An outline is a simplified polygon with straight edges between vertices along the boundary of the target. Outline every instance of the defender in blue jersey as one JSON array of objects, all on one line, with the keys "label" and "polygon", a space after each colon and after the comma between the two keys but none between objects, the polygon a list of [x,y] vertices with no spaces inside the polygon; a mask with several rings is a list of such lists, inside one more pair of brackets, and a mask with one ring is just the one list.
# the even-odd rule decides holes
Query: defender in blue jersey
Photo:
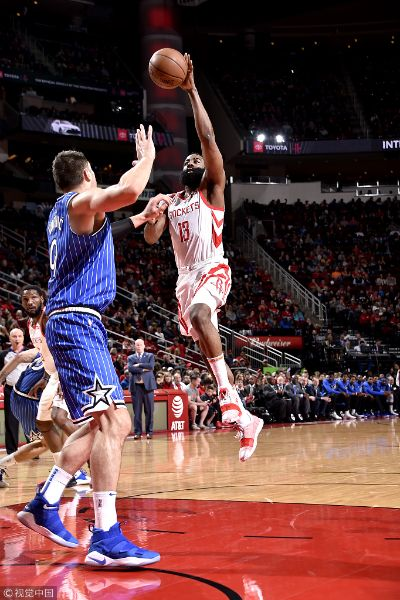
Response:
[{"label": "defender in blue jersey", "polygon": [[[26,359],[20,362],[27,362],[32,361],[21,374],[14,386],[11,393],[10,402],[11,409],[13,414],[21,425],[27,439],[31,439],[30,443],[25,444],[12,453],[4,456],[0,458],[0,471],[6,472],[7,469],[17,463],[21,463],[39,456],[49,449],[45,439],[41,435],[36,422],[41,393],[46,384],[45,375],[46,377],[42,356],[34,349],[21,352],[18,356],[26,357]],[[8,487],[8,483],[0,479],[0,488],[4,487]],[[5,369],[0,372],[0,382],[3,381]]]},{"label": "defender in blue jersey", "polygon": [[[133,204],[142,192],[150,176],[155,156],[151,125],[147,133],[141,124],[136,135],[137,161],[131,169],[122,175],[119,183],[106,189],[98,189],[95,175],[86,157],[81,152],[67,151],[59,153],[53,161],[53,176],[57,187],[62,193],[50,214],[47,229],[51,273],[48,290],[46,339],[57,369],[63,393],[72,419],[83,425],[68,438],[60,455],[59,466],[53,468],[43,488],[18,516],[20,521],[35,531],[64,546],[76,547],[79,541],[64,528],[58,514],[59,500],[72,474],[90,458],[95,516],[95,525],[86,563],[98,566],[140,566],[159,561],[159,553],[139,548],[127,540],[121,532],[117,518],[115,504],[123,444],[131,428],[130,416],[124,404],[123,393],[114,369],[108,349],[106,332],[101,322],[101,314],[114,299],[116,288],[116,279],[111,228],[105,213]],[[160,216],[171,202],[170,197],[160,194],[151,199],[144,210],[131,218],[135,227]]]},{"label": "defender in blue jersey", "polygon": [[[36,426],[36,418],[40,396],[45,383],[44,382],[45,373],[42,356],[39,353],[35,358],[21,374],[11,393],[11,408],[14,415],[19,421],[26,436],[32,441],[40,435],[40,433]],[[41,383],[43,387],[39,387]]]},{"label": "defender in blue jersey", "polygon": [[[36,457],[49,449],[52,454],[55,464],[66,437],[79,426],[73,424],[69,418],[67,406],[59,393],[59,382],[53,359],[48,349],[44,333],[45,321],[45,294],[41,288],[31,283],[23,287],[21,291],[21,305],[24,312],[28,317],[27,327],[33,348],[18,353],[13,359],[8,362],[0,372],[0,385],[15,368],[24,363],[30,363],[13,387],[10,400],[13,414],[21,424],[27,438],[35,438],[31,442],[22,446],[12,453],[0,458],[0,468],[8,468],[16,463],[20,463]],[[90,479],[81,469],[72,479],[67,486],[71,487],[82,482],[90,483]]]}]

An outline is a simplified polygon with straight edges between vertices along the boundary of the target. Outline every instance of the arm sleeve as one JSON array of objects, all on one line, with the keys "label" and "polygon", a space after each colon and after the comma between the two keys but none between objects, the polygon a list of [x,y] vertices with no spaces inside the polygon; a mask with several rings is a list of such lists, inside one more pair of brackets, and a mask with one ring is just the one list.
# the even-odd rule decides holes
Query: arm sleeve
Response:
[{"label": "arm sleeve", "polygon": [[130,218],[127,218],[111,223],[111,228],[112,234],[114,241],[124,238],[128,234],[133,230],[136,230]]}]

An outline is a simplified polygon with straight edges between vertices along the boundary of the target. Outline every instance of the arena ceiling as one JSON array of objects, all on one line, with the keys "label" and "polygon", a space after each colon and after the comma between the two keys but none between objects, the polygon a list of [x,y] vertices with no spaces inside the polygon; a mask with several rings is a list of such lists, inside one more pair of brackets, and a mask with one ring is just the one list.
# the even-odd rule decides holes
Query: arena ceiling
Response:
[{"label": "arena ceiling", "polygon": [[[377,2],[368,2],[357,0],[322,2],[318,0],[287,1],[283,2],[266,0],[246,0],[233,3],[232,0],[206,0],[197,6],[192,6],[181,0],[174,0],[178,18],[183,30],[189,33],[206,34],[241,32],[249,28],[255,31],[285,31],[287,35],[297,35],[318,27],[356,30],[367,29],[373,31],[381,29],[399,29],[400,21],[400,3],[389,0],[381,0]],[[129,28],[135,33],[137,20],[138,8],[143,0],[2,0],[2,10],[9,10],[32,15],[44,11],[59,18],[68,19],[75,15],[99,24]]]}]

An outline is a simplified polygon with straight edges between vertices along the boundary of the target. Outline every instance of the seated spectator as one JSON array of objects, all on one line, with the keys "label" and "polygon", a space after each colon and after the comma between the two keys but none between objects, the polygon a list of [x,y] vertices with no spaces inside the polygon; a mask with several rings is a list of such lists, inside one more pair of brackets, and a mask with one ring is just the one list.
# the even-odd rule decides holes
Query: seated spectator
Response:
[{"label": "seated spectator", "polygon": [[172,373],[169,370],[165,372],[164,375],[163,381],[160,389],[174,389]]},{"label": "seated spectator", "polygon": [[[201,378],[197,372],[193,372],[190,377],[190,383],[187,385],[185,390],[188,395],[189,405],[189,416],[190,428],[194,430],[201,429],[206,429],[205,421],[209,410],[209,405],[200,399],[199,389]],[[197,415],[199,418],[199,424],[196,423]]]},{"label": "seated spectator", "polygon": [[251,403],[254,398],[252,394],[247,394],[247,391],[244,385],[244,378],[243,374],[239,372],[240,373],[236,373],[234,380],[234,386],[245,409],[247,404],[247,403]]},{"label": "seated spectator", "polygon": [[182,375],[180,370],[177,370],[173,371],[173,385],[174,389],[184,390],[186,386],[186,385],[182,380]]},{"label": "seated spectator", "polygon": [[206,426],[212,429],[216,429],[216,423],[222,423],[222,416],[219,404],[218,394],[215,385],[212,383],[210,383],[206,386],[204,394],[202,394],[200,398],[202,402],[208,404],[208,414],[205,423]]},{"label": "seated spectator", "polygon": [[156,373],[156,377],[157,389],[163,389],[163,386],[165,374],[163,371],[159,371]]},{"label": "seated spectator", "polygon": [[321,387],[320,382],[318,376],[314,375],[311,380],[307,384],[305,388],[310,404],[310,410],[311,420],[324,420],[327,415],[327,409],[330,399],[328,396],[322,397],[321,392]]}]

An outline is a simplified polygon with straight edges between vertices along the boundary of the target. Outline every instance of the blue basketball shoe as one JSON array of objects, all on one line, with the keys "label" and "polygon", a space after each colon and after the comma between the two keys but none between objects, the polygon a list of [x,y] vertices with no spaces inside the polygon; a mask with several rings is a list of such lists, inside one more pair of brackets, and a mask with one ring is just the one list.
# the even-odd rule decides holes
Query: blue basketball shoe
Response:
[{"label": "blue basketball shoe", "polygon": [[91,483],[91,478],[84,469],[80,468],[74,476],[78,485],[90,485]]},{"label": "blue basketball shoe", "polygon": [[78,540],[69,532],[65,528],[58,515],[59,503],[49,504],[41,493],[37,493],[34,499],[25,506],[17,515],[18,520],[23,524],[34,531],[50,539],[60,545],[73,548],[77,547],[79,544]]},{"label": "blue basketball shoe", "polygon": [[84,485],[90,485],[91,481],[91,478],[84,469],[79,469],[72,477],[68,483],[67,482],[66,488],[73,488],[78,487]]},{"label": "blue basketball shoe", "polygon": [[139,547],[133,544],[122,534],[120,524],[117,522],[108,532],[101,529],[93,528],[92,533],[92,537],[88,553],[85,559],[85,564],[94,566],[115,567],[119,566],[138,567],[154,563],[160,560],[160,554]]}]

